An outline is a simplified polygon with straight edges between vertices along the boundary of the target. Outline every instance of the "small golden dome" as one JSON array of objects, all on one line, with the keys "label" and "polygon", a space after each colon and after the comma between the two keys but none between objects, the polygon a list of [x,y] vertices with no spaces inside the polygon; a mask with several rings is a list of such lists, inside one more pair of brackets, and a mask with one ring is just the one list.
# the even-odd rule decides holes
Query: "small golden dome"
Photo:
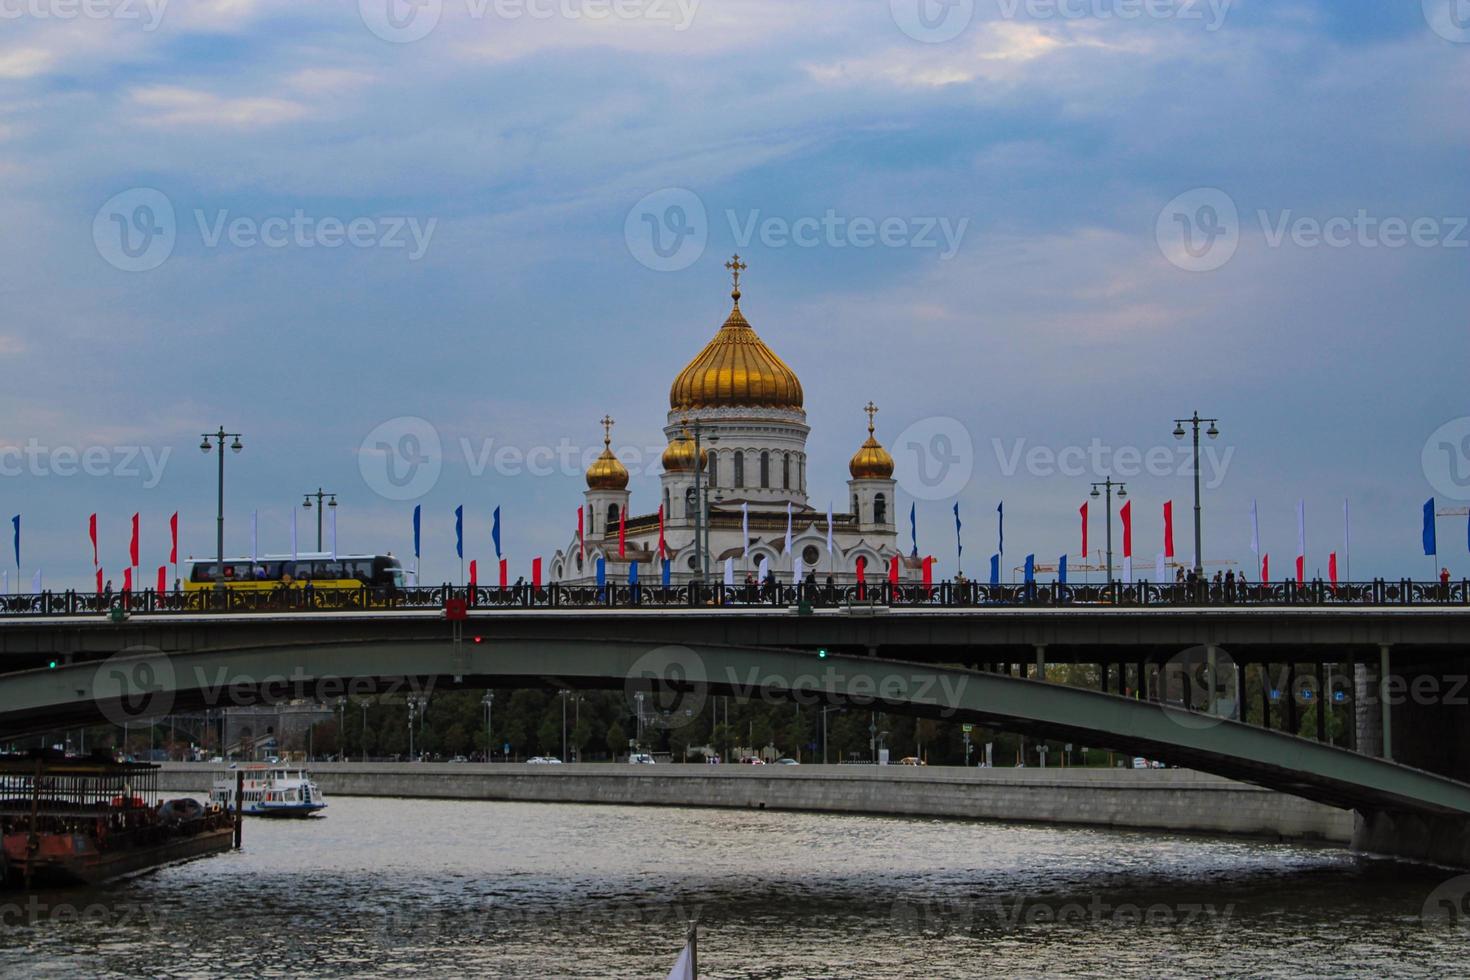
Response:
[{"label": "small golden dome", "polygon": [[605,416],[602,421],[605,431],[604,450],[593,462],[586,473],[587,488],[595,490],[625,490],[629,481],[629,473],[610,448],[610,433],[614,420]]},{"label": "small golden dome", "polygon": [[[686,427],[682,433],[670,442],[661,457],[663,469],[667,472],[693,472],[695,456],[695,443],[689,431]],[[700,468],[703,471],[708,459],[708,449],[702,453]]]},{"label": "small golden dome", "polygon": [[734,273],[735,287],[731,294],[734,304],[731,313],[716,335],[680,373],[671,386],[670,406],[675,411],[721,407],[762,407],[800,410],[803,405],[803,391],[798,377],[758,336],[739,310],[739,274],[745,267],[737,254],[728,266]]},{"label": "small golden dome", "polygon": [[852,479],[891,479],[895,466],[894,460],[875,438],[874,417],[878,410],[871,400],[865,408],[869,416],[868,431],[868,438],[850,460],[849,468]]}]

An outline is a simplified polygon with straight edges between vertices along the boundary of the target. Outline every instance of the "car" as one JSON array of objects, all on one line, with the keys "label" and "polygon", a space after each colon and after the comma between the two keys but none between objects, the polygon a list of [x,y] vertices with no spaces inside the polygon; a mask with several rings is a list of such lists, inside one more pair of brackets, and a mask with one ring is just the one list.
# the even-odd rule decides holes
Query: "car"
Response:
[{"label": "car", "polygon": [[628,762],[631,764],[655,764],[656,761],[651,754],[645,753],[633,753],[629,755]]},{"label": "car", "polygon": [[280,764],[281,760],[278,756],[270,756],[265,759],[267,764],[272,765],[276,765]]},{"label": "car", "polygon": [[741,760],[742,764],[753,765],[765,765],[766,763],[761,759],[757,757],[748,757]]},{"label": "car", "polygon": [[1151,768],[1149,761],[1142,757],[1135,757],[1132,761],[1132,769],[1146,769]]},{"label": "car", "polygon": [[209,759],[209,764],[223,764],[225,760],[220,756],[215,756]]},{"label": "car", "polygon": [[561,764],[561,759],[554,757],[548,757],[536,756],[527,760],[527,764],[552,764]]},{"label": "car", "polygon": [[784,757],[777,760],[775,764],[778,765],[800,765],[797,760],[788,757]]},{"label": "car", "polygon": [[913,766],[926,766],[928,763],[917,757],[905,757],[899,760],[898,765]]},{"label": "car", "polygon": [[455,764],[467,763],[468,761],[467,757],[460,755],[456,755],[449,760],[450,763]]}]

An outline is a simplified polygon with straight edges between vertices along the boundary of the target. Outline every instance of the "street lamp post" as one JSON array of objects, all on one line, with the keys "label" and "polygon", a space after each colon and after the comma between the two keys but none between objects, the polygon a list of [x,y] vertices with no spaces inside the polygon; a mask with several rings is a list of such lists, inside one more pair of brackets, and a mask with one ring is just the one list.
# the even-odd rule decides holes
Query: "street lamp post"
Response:
[{"label": "street lamp post", "polygon": [[[708,582],[710,572],[709,561],[709,523],[707,511],[708,504],[707,497],[708,488],[701,477],[704,466],[703,436],[704,428],[698,419],[691,422],[686,418],[680,421],[692,435],[694,446],[694,485],[695,531],[694,539],[696,566],[702,581]],[[716,434],[707,439],[711,445],[716,444],[719,438]]]},{"label": "street lamp post", "polygon": [[831,712],[844,710],[843,706],[824,706],[821,710],[822,716],[823,765],[828,764],[828,730],[827,715]]},{"label": "street lamp post", "polygon": [[1193,442],[1194,496],[1194,572],[1197,580],[1203,580],[1201,528],[1200,457],[1200,427],[1202,423],[1208,423],[1207,436],[1212,439],[1219,437],[1218,419],[1201,418],[1197,410],[1187,419],[1176,419],[1176,427],[1173,433],[1176,439],[1182,439],[1185,435],[1184,423],[1190,423],[1192,427]]},{"label": "street lamp post", "polygon": [[206,454],[217,445],[219,455],[218,464],[217,552],[217,561],[215,573],[215,589],[221,593],[225,590],[223,563],[224,547],[224,455],[225,441],[228,437],[233,440],[230,445],[232,452],[239,453],[243,448],[239,433],[227,433],[221,425],[217,433],[203,433],[200,449]]},{"label": "street lamp post", "polygon": [[318,492],[305,494],[303,506],[307,510],[313,508],[312,499],[316,499],[317,535],[317,553],[321,552],[323,548],[323,520],[324,508],[323,501],[326,497],[325,507],[335,508],[338,506],[335,493],[326,492],[319,487]]},{"label": "street lamp post", "polygon": [[367,712],[371,702],[366,699],[361,699],[358,703],[362,713],[360,733],[360,752],[363,763],[367,761],[366,737],[366,732]]},{"label": "street lamp post", "polygon": [[408,721],[410,744],[409,761],[416,761],[415,742],[415,719],[421,720],[427,706],[427,699],[419,696],[411,696],[407,699],[408,709]]},{"label": "street lamp post", "polygon": [[1101,483],[1096,482],[1092,483],[1091,497],[1096,498],[1105,495],[1106,523],[1106,544],[1107,582],[1110,586],[1113,581],[1112,513],[1111,503],[1115,487],[1117,492],[1117,497],[1121,500],[1127,498],[1126,483],[1114,483],[1110,477]]},{"label": "street lamp post", "polygon": [[492,728],[492,717],[494,698],[494,691],[487,691],[483,697],[481,703],[485,708],[486,716],[485,723],[486,745],[486,762],[493,761]]}]

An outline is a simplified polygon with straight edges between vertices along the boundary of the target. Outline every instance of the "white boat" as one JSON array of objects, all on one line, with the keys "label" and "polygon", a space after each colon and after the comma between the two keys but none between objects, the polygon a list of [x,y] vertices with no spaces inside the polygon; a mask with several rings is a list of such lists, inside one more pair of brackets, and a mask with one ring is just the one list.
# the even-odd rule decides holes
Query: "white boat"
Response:
[{"label": "white boat", "polygon": [[276,817],[309,817],[325,809],[327,804],[319,789],[305,770],[287,765],[257,765],[253,764],[227,770],[214,780],[209,799],[234,811],[238,773],[244,772],[242,813],[249,815]]}]

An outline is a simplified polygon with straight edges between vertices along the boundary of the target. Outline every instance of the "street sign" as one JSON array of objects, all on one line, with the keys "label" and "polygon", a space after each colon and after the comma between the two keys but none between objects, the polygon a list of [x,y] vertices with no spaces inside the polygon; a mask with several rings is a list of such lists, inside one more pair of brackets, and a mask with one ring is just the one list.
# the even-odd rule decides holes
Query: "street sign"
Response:
[{"label": "street sign", "polygon": [[964,734],[968,734],[972,732],[974,726],[969,723],[963,723],[962,726],[962,731]]},{"label": "street sign", "polygon": [[463,620],[467,619],[468,611],[467,601],[462,598],[451,598],[446,601],[444,609],[445,618],[451,621]]}]

